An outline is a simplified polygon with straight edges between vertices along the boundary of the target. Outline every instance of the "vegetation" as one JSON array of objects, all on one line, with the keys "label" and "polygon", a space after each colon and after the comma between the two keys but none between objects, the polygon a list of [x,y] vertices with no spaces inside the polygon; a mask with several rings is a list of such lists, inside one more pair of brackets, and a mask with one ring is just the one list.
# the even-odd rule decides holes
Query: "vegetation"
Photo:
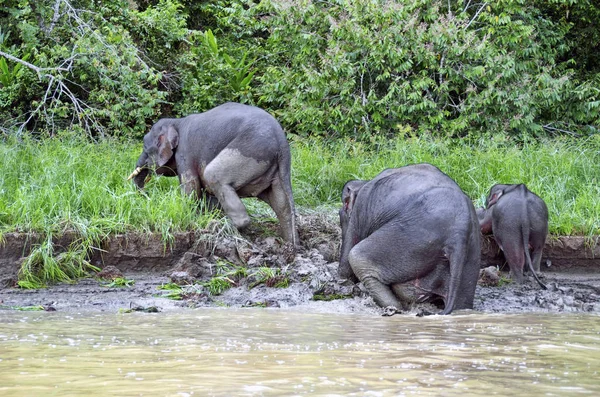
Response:
[{"label": "vegetation", "polygon": [[135,284],[135,280],[121,277],[117,277],[110,281],[110,282],[103,284],[103,286],[108,288],[125,287],[130,287],[134,285]]},{"label": "vegetation", "polygon": [[39,305],[31,306],[21,306],[23,307],[17,306],[12,306],[0,305],[0,310],[6,310],[27,311],[42,311],[46,310],[43,306]]},{"label": "vegetation", "polygon": [[376,135],[391,137],[406,131],[453,138],[489,132],[521,137],[573,134],[581,136],[598,132],[600,109],[600,34],[593,23],[600,17],[600,4],[591,0],[504,0],[489,2],[426,0],[298,0],[220,0],[196,2],[185,0],[43,0],[39,1],[4,0],[0,8],[0,119],[8,133],[28,131],[54,133],[66,128],[93,136],[140,137],[158,117],[184,115],[205,110],[228,100],[256,104],[272,112],[290,133],[302,136],[347,137],[364,140]]},{"label": "vegetation", "polygon": [[312,300],[319,301],[329,301],[347,299],[354,297],[350,294],[348,295],[340,294],[326,294],[328,295],[322,294],[314,294],[312,298]]},{"label": "vegetation", "polygon": [[287,288],[289,284],[289,280],[285,270],[278,268],[265,267],[264,266],[253,270],[249,276],[253,281],[249,285],[249,290],[261,284],[268,286],[266,287],[281,288]]},{"label": "vegetation", "polygon": [[[179,190],[177,178],[155,177],[148,183],[144,195],[126,179],[141,148],[138,144],[111,142],[93,143],[54,138],[40,142],[11,140],[0,145],[0,166],[4,171],[0,184],[0,234],[8,232],[36,232],[45,237],[23,264],[19,283],[21,287],[34,288],[44,284],[47,280],[72,280],[95,268],[86,261],[90,249],[112,234],[134,231],[162,233],[165,243],[171,242],[174,232],[200,230],[232,230],[223,214],[218,212],[208,212]],[[473,200],[476,206],[481,206],[490,187],[495,183],[524,183],[546,201],[550,214],[550,233],[557,235],[600,235],[600,139],[596,136],[585,139],[559,139],[527,142],[517,146],[509,139],[490,138],[471,141],[406,136],[390,140],[380,139],[367,143],[344,139],[329,143],[319,139],[295,139],[292,143],[292,182],[298,210],[320,208],[325,211],[336,211],[341,189],[346,180],[358,178],[370,179],[386,168],[421,162],[430,162],[451,176]],[[238,281],[240,269],[222,265],[217,276],[206,285],[212,294],[218,294]],[[245,201],[251,214],[270,224],[274,215],[268,206],[250,199]],[[56,252],[51,239],[72,231],[78,237],[66,252]]]},{"label": "vegetation", "polygon": [[233,286],[237,286],[240,279],[248,276],[247,269],[244,267],[238,266],[222,261],[218,261],[216,265],[216,274],[213,278],[201,284],[203,285],[211,295],[219,295],[221,294]]},{"label": "vegetation", "polygon": [[25,259],[20,268],[18,285],[22,288],[29,289],[34,289],[44,285],[48,281],[62,281],[69,282],[85,275],[90,271],[98,271],[98,268],[90,264],[87,260],[88,255],[94,241],[94,237],[87,238],[80,236],[73,241],[66,251],[58,254],[54,253],[55,249],[52,239],[53,233],[49,230],[45,235],[42,243],[34,246],[29,254]]},{"label": "vegetation", "polygon": [[173,283],[168,283],[162,285],[156,288],[162,291],[167,291],[158,295],[157,296],[169,299],[176,300],[182,300],[186,294],[184,288],[180,285]]},{"label": "vegetation", "polygon": [[[585,235],[600,234],[600,139],[596,136],[585,139],[556,139],[542,142],[534,141],[517,146],[509,140],[492,137],[471,142],[419,137],[401,137],[391,140],[380,139],[369,143],[346,140],[327,142],[317,139],[295,139],[292,143],[292,183],[298,208],[337,208],[341,189],[346,180],[357,178],[370,179],[385,168],[420,162],[430,162],[449,174],[474,201],[477,206],[482,205],[489,188],[495,183],[524,183],[547,202],[550,212],[550,233],[564,235]],[[162,233],[167,243],[175,232],[205,229],[216,222],[226,226],[227,222],[222,213],[204,211],[189,197],[179,191],[177,178],[155,177],[147,185],[145,194],[141,194],[127,178],[141,149],[140,145],[110,141],[95,144],[61,139],[50,139],[42,142],[14,141],[0,145],[0,166],[4,171],[0,184],[0,231],[39,232],[51,237],[74,230],[81,238],[79,251],[84,251],[111,234],[135,231]],[[256,200],[246,200],[250,213],[268,217],[265,222],[270,222],[274,214]],[[38,248],[47,258],[56,256],[47,242]]]}]

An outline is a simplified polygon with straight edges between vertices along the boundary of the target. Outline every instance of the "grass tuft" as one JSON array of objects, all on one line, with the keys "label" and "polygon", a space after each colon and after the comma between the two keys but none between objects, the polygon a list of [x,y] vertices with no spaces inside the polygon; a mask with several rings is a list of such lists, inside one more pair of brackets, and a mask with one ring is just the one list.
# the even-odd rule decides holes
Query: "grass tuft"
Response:
[{"label": "grass tuft", "polygon": [[102,285],[103,286],[108,288],[123,287],[130,287],[134,285],[135,284],[135,280],[131,279],[127,279],[122,277],[119,277],[115,278],[109,282]]},{"label": "grass tuft", "polygon": [[218,261],[216,265],[216,276],[207,281],[200,284],[205,287],[211,295],[219,295],[221,294],[231,287],[239,285],[240,280],[248,276],[247,269],[224,261]]},{"label": "grass tuft", "polygon": [[289,285],[289,279],[286,271],[279,268],[263,267],[259,267],[252,272],[249,277],[254,280],[249,286],[249,290],[261,284],[265,284],[267,287],[280,288],[287,288]]}]

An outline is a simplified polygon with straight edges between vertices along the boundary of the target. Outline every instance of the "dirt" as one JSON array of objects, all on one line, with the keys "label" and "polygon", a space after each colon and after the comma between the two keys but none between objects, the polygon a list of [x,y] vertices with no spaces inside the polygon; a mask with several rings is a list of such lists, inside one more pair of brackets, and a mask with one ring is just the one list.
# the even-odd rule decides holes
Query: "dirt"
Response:
[{"label": "dirt", "polygon": [[[91,255],[90,262],[103,269],[101,273],[70,283],[60,283],[36,290],[26,290],[14,287],[19,266],[23,258],[41,237],[32,235],[7,234],[0,250],[0,310],[42,310],[71,312],[88,311],[141,311],[158,312],[191,309],[204,306],[286,308],[317,312],[386,314],[385,310],[378,307],[360,284],[339,280],[337,275],[340,232],[336,217],[327,213],[302,213],[298,219],[302,247],[295,253],[275,235],[277,224],[268,219],[254,219],[253,226],[241,235],[233,236],[223,232],[221,224],[216,223],[204,231],[176,235],[169,244],[165,244],[161,236],[132,234],[111,237]],[[529,276],[521,286],[510,281],[507,273],[497,271],[503,263],[502,255],[492,239],[485,239],[482,252],[482,277],[475,293],[474,310],[487,313],[552,312],[600,312],[600,261],[596,259],[599,248],[594,240],[581,238],[548,238],[540,278],[549,287],[545,291]],[[412,305],[407,314],[419,315],[439,312],[440,308],[429,303]],[[75,237],[66,235],[55,241],[57,255]],[[210,288],[216,278],[228,288],[221,292]]]}]

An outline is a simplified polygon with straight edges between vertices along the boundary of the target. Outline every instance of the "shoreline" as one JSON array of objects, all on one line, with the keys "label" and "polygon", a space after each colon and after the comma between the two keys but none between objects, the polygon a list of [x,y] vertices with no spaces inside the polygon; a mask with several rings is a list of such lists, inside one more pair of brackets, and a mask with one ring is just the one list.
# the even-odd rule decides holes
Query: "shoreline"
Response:
[{"label": "shoreline", "polygon": [[[225,236],[217,238],[208,231],[174,234],[171,244],[166,244],[159,233],[132,233],[110,236],[89,256],[89,263],[104,270],[94,278],[82,278],[73,283],[59,283],[33,290],[14,288],[19,269],[24,257],[44,236],[32,234],[6,233],[0,249],[0,309],[20,309],[31,307],[63,311],[91,310],[96,311],[146,311],[150,310],[165,311],[199,307],[275,307],[282,308],[305,307],[307,311],[355,312],[381,315],[384,311],[375,305],[359,284],[338,280],[337,273],[340,238],[339,226],[330,218],[315,214],[299,216],[299,229],[302,245],[295,255],[274,235],[277,225],[255,219],[252,226],[240,236]],[[549,288],[542,291],[529,275],[523,284],[506,283],[500,286],[477,285],[474,309],[486,313],[553,312],[585,312],[600,313],[600,249],[597,238],[549,236],[543,256],[540,276]],[[491,237],[485,235],[482,245],[482,269],[491,266],[495,269],[503,265],[503,256]],[[55,255],[59,255],[78,236],[68,233],[54,240]],[[439,309],[429,303],[413,304],[408,314],[438,313]],[[219,277],[228,280],[228,288],[215,295],[208,282]],[[129,279],[131,286],[107,286],[113,278]],[[270,276],[263,275],[268,269]]]}]

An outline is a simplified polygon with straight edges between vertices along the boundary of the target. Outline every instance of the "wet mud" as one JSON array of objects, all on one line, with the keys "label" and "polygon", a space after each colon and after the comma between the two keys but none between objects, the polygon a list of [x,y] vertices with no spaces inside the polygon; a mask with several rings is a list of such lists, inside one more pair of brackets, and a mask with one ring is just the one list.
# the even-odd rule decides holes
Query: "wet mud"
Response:
[{"label": "wet mud", "polygon": [[[378,308],[361,285],[337,278],[340,232],[336,217],[325,213],[309,213],[298,216],[299,230],[302,246],[296,253],[276,236],[277,223],[269,219],[254,219],[252,226],[240,236],[223,233],[218,224],[206,231],[176,235],[167,245],[159,235],[133,235],[114,236],[90,256],[91,262],[103,271],[73,283],[61,283],[35,290],[15,288],[17,273],[24,256],[36,243],[36,236],[6,235],[0,253],[0,310],[39,310],[76,312],[85,311],[122,312],[136,311],[157,312],[194,309],[200,307],[249,307],[282,308],[313,312],[386,314],[385,310]],[[598,248],[592,240],[580,238],[550,238],[547,243],[540,278],[549,288],[543,291],[530,275],[526,275],[524,284],[519,285],[511,282],[500,251],[491,239],[485,239],[483,246],[481,279],[476,291],[474,311],[490,313],[554,312],[600,312],[600,261],[595,259]],[[419,315],[439,312],[441,308],[429,303],[413,304],[407,315]],[[62,236],[63,241],[56,241],[57,252],[68,245],[69,236]]]}]

